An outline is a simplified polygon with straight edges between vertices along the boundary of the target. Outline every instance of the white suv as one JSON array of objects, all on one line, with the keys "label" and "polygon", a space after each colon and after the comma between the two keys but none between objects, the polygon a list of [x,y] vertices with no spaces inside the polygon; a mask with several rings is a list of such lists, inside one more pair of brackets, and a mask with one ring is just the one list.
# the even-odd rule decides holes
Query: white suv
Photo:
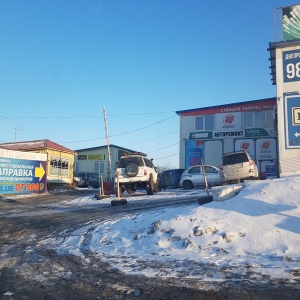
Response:
[{"label": "white suv", "polygon": [[228,153],[223,155],[222,160],[222,164],[220,168],[222,172],[222,182],[241,182],[246,179],[258,179],[259,176],[257,167],[255,162],[247,151],[240,151]]},{"label": "white suv", "polygon": [[158,192],[158,174],[151,160],[147,159],[145,154],[138,153],[140,154],[132,154],[121,157],[118,162],[115,176],[116,190],[116,195],[118,195],[117,185],[119,181],[119,186],[120,196],[126,190],[128,194],[132,194],[138,189],[145,189],[148,195],[152,195],[156,192]]}]

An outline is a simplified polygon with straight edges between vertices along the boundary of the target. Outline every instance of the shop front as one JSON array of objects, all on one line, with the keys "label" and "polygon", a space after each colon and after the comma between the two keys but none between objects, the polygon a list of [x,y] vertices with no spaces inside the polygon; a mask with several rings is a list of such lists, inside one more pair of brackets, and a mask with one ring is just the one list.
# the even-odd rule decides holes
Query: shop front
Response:
[{"label": "shop front", "polygon": [[261,178],[273,178],[278,176],[278,164],[276,118],[276,98],[269,98],[267,99],[257,100],[218,106],[181,111],[177,112],[181,119],[180,137],[181,141],[180,154],[180,167],[183,168],[203,163],[219,167],[222,161],[222,155],[226,153],[242,150],[248,151],[257,164]]}]

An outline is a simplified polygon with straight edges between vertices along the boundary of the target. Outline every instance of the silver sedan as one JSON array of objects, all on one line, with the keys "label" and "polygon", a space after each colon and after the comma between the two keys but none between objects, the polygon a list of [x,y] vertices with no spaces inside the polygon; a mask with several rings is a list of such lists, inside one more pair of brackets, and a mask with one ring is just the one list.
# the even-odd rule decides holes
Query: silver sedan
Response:
[{"label": "silver sedan", "polygon": [[214,166],[206,165],[196,165],[190,167],[183,172],[181,176],[180,183],[180,187],[187,190],[188,189],[192,189],[197,186],[204,187],[206,186],[205,181],[205,175],[207,182],[208,186],[221,185],[221,178],[222,178],[220,170]]}]

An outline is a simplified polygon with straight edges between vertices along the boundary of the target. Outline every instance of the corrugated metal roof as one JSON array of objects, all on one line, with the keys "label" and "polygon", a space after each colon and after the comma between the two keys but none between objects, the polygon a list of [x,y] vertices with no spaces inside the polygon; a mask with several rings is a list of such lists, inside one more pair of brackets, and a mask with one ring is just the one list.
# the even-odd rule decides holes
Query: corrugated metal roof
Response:
[{"label": "corrugated metal roof", "polygon": [[25,141],[24,142],[4,143],[0,144],[0,147],[8,150],[21,151],[39,150],[47,148],[59,151],[76,154],[76,151],[72,150],[47,139],[43,140]]}]

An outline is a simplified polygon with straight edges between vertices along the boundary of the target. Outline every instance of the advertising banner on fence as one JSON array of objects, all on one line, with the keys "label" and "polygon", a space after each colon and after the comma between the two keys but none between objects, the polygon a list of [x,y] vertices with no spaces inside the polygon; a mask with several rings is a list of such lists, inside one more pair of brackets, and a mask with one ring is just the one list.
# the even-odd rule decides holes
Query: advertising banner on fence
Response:
[{"label": "advertising banner on fence", "polygon": [[38,153],[28,152],[23,152],[0,149],[0,194],[13,194],[36,193],[42,193],[46,192],[46,171],[47,155]]}]

